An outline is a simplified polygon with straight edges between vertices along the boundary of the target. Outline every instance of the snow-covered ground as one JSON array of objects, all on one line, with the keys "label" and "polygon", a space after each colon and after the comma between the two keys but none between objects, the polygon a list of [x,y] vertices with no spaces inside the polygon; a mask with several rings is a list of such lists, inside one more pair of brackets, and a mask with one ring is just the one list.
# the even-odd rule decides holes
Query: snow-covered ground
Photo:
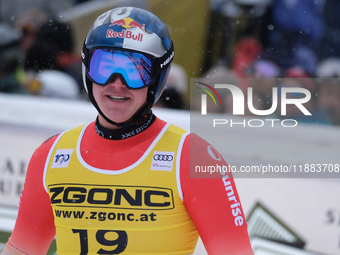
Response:
[{"label": "snow-covered ground", "polygon": [[[232,116],[214,115],[209,115],[207,119],[202,119],[202,116],[184,111],[177,111],[158,108],[154,110],[156,116],[199,134],[215,146],[230,164],[237,167],[246,166],[287,166],[295,168],[298,172],[288,175],[275,173],[271,175],[254,174],[240,175],[236,182],[245,213],[248,215],[255,204],[260,201],[283,222],[301,236],[306,242],[306,249],[325,254],[340,254],[340,182],[337,178],[340,173],[335,172],[336,164],[340,164],[339,150],[340,138],[340,127],[312,125],[299,125],[294,128],[274,127],[251,128],[242,126],[234,127],[223,125],[213,128],[211,118],[230,119]],[[13,227],[18,198],[17,186],[23,182],[24,178],[22,171],[29,159],[33,151],[43,140],[56,133],[94,120],[96,112],[92,105],[86,101],[79,101],[15,95],[0,94],[0,178],[3,183],[2,190],[0,194],[0,227],[9,229]],[[299,165],[325,164],[326,169],[325,173],[307,172],[299,173]],[[200,242],[195,254],[205,254],[204,248]],[[333,168],[333,173],[327,170]]]}]

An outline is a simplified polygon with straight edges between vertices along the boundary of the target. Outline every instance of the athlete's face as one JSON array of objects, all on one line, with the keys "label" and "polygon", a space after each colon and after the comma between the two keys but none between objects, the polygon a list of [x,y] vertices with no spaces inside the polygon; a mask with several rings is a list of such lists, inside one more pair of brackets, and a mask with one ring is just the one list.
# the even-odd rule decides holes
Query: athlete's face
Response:
[{"label": "athlete's face", "polygon": [[[135,90],[131,90],[127,88],[119,77],[118,77],[105,86],[101,86],[93,82],[93,96],[99,107],[105,116],[111,120],[118,123],[124,122],[130,119],[146,102],[147,97],[147,93],[148,87],[144,88]],[[99,114],[99,120],[100,124],[107,128],[113,129],[117,127],[109,123]]]}]

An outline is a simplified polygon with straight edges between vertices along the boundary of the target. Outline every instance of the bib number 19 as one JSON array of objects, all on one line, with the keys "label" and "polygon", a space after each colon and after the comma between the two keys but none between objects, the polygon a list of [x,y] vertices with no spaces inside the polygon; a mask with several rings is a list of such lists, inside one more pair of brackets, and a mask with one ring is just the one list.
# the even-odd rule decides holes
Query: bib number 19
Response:
[{"label": "bib number 19", "polygon": [[[97,251],[97,254],[119,254],[123,252],[126,248],[128,240],[127,234],[125,231],[103,230],[98,230],[96,233],[96,239],[98,243],[109,248],[111,247],[111,249],[105,250],[107,249],[102,249],[102,248]],[[80,242],[80,249],[81,247],[80,255],[84,255],[88,254],[88,235],[87,230],[79,229],[72,229],[73,233],[77,233],[79,234]],[[105,237],[106,233],[115,233],[117,234],[117,238],[112,240]],[[113,245],[114,246],[116,247],[112,250]]]}]

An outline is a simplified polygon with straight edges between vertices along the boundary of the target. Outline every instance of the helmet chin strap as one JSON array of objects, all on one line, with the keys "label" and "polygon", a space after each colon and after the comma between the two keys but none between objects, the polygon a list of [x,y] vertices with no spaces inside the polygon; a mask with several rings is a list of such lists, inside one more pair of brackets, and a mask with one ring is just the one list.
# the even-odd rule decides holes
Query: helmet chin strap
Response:
[{"label": "helmet chin strap", "polygon": [[148,118],[150,111],[151,113],[151,108],[149,104],[145,103],[130,119],[124,122],[117,123],[108,118],[100,109],[97,104],[93,102],[100,115],[109,123],[116,126],[120,128],[124,128],[136,125],[138,125],[138,123],[142,123],[143,121],[144,120]]}]

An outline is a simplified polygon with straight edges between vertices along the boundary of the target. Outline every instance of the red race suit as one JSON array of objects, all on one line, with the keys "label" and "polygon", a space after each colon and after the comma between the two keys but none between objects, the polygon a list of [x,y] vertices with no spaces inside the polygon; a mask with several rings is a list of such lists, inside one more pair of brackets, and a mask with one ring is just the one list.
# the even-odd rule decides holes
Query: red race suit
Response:
[{"label": "red race suit", "polygon": [[[207,142],[194,134],[188,134],[183,142],[180,157],[180,171],[178,176],[184,205],[206,249],[208,254],[251,255],[253,251],[250,244],[245,216],[237,192],[234,180],[231,173],[217,173],[207,176],[202,173],[202,177],[190,176],[190,172],[194,171],[195,166],[209,166],[216,165],[216,159],[220,160],[219,165],[227,165],[214,148]],[[58,136],[54,136],[42,143],[40,147],[35,151],[29,163],[24,188],[21,195],[19,211],[14,229],[6,247],[28,254],[40,255],[46,253],[56,234],[55,218],[51,203],[51,198],[44,185],[44,172],[46,161],[53,145]],[[87,164],[102,169],[112,169],[113,164],[115,169],[122,169],[138,161],[167,123],[157,118],[153,124],[141,133],[123,140],[111,140],[100,137],[96,132],[94,122],[88,125],[81,140],[80,149],[82,157]],[[77,232],[75,236],[80,236],[82,232]]]}]

